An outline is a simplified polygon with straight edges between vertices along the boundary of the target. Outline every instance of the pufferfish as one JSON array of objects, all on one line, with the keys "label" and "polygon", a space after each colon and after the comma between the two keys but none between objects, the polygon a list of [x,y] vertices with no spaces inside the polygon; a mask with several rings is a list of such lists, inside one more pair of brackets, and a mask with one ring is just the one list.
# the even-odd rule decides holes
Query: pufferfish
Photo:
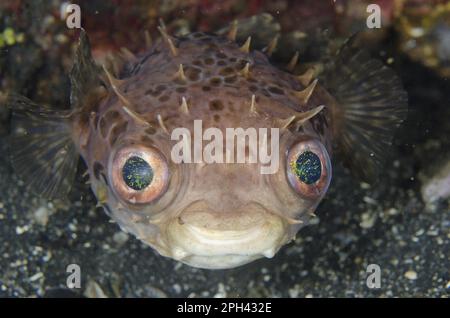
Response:
[{"label": "pufferfish", "polygon": [[[71,109],[59,110],[36,104],[23,97],[11,96],[9,104],[13,112],[11,145],[13,164],[20,176],[40,195],[51,198],[67,194],[73,184],[80,155],[87,167],[92,190],[105,212],[124,230],[155,249],[160,254],[195,267],[211,269],[233,268],[263,257],[272,258],[281,247],[293,239],[299,230],[314,217],[314,211],[326,193],[332,177],[332,167],[330,157],[333,153],[347,163],[351,170],[366,178],[375,175],[391,142],[394,130],[404,120],[407,108],[407,96],[394,72],[348,41],[324,68],[323,75],[318,79],[314,70],[296,76],[293,71],[298,55],[283,69],[271,63],[270,57],[276,46],[276,38],[261,50],[253,49],[251,36],[241,44],[235,39],[239,31],[241,37],[251,30],[240,31],[238,23],[233,23],[226,32],[215,34],[197,32],[177,37],[169,35],[165,27],[160,27],[161,37],[145,52],[137,56],[127,53],[128,61],[114,71],[110,68],[96,64],[92,56],[87,36],[82,30],[71,75]],[[272,174],[261,174],[262,163],[237,163],[173,162],[171,152],[177,141],[170,137],[174,129],[182,127],[193,133],[195,120],[202,120],[203,130],[212,127],[224,132],[228,128],[279,128],[278,145],[279,168]]]}]

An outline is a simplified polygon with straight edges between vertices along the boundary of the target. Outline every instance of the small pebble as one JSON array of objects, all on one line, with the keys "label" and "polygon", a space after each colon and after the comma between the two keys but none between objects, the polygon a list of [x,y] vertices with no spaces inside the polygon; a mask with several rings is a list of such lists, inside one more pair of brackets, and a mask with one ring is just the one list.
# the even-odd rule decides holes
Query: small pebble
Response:
[{"label": "small pebble", "polygon": [[297,284],[296,286],[293,286],[295,287],[289,289],[288,291],[289,293],[289,297],[292,298],[297,298],[299,295],[299,289]]},{"label": "small pebble", "polygon": [[217,298],[223,298],[227,297],[227,293],[225,289],[225,287],[223,283],[219,283],[218,285],[218,289],[217,293],[212,297]]},{"label": "small pebble", "polygon": [[48,222],[50,212],[49,214],[49,212],[48,208],[44,206],[40,207],[34,212],[34,219],[39,225],[46,226]]},{"label": "small pebble", "polygon": [[406,272],[405,273],[404,275],[407,279],[412,280],[416,280],[417,278],[417,273],[415,271],[411,270],[410,270]]},{"label": "small pebble", "polygon": [[125,232],[120,231],[120,232],[115,233],[113,237],[114,242],[115,242],[120,246],[126,243],[129,237]]},{"label": "small pebble", "polygon": [[29,226],[26,225],[22,227],[18,226],[16,228],[16,234],[19,235],[20,235],[28,231],[29,230]]},{"label": "small pebble", "polygon": [[375,223],[376,219],[376,215],[372,215],[369,213],[363,213],[362,215],[362,219],[360,223],[360,226],[365,229],[372,228]]}]

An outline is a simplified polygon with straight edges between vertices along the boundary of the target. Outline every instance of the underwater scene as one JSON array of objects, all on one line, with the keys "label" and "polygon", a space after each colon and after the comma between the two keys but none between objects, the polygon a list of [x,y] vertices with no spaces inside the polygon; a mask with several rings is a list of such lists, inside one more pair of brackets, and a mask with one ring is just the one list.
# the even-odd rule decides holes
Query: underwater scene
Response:
[{"label": "underwater scene", "polygon": [[[450,287],[450,3],[446,0],[169,0],[78,0],[1,0],[0,9],[0,298],[227,298],[448,298]],[[204,310],[185,305],[178,312]]]}]

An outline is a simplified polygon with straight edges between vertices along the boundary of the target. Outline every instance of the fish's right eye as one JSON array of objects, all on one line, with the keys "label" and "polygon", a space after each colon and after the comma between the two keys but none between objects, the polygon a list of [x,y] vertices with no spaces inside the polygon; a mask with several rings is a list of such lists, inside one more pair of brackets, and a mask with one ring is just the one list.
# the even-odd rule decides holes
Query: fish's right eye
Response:
[{"label": "fish's right eye", "polygon": [[151,203],[163,195],[167,188],[169,175],[167,161],[163,155],[156,148],[137,146],[123,148],[116,153],[110,168],[110,173],[112,177],[113,185],[115,192],[125,201],[132,204],[142,204]]},{"label": "fish's right eye", "polygon": [[123,180],[129,188],[137,191],[141,191],[148,187],[152,183],[153,179],[153,170],[149,163],[142,158],[137,156],[132,156],[125,162],[122,168],[122,176]]}]

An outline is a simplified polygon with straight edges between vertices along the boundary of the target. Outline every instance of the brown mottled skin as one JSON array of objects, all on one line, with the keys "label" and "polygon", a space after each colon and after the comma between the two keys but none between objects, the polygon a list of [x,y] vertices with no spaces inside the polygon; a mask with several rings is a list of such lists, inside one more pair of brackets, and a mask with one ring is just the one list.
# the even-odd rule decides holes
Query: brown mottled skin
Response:
[{"label": "brown mottled skin", "polygon": [[[195,266],[210,268],[224,268],[237,266],[266,255],[270,257],[284,244],[292,239],[301,226],[307,223],[321,198],[309,199],[301,196],[292,189],[286,178],[286,154],[291,145],[305,136],[319,139],[331,153],[330,111],[328,107],[296,130],[294,126],[280,132],[280,168],[275,175],[261,175],[258,164],[174,164],[170,159],[170,151],[175,142],[158,124],[157,115],[161,116],[169,132],[176,127],[186,127],[192,130],[194,118],[203,120],[203,128],[216,127],[224,131],[228,127],[276,127],[276,119],[287,119],[296,112],[303,112],[321,105],[333,105],[334,101],[318,84],[307,104],[302,104],[294,93],[305,88],[295,76],[270,64],[267,56],[259,51],[242,52],[237,43],[226,38],[200,33],[194,33],[186,37],[174,39],[178,52],[175,57],[165,41],[158,42],[123,74],[118,88],[130,103],[133,111],[150,123],[151,127],[142,124],[124,111],[122,102],[111,89],[93,109],[88,121],[84,114],[74,121],[74,134],[78,149],[88,166],[93,190],[107,212],[122,228],[155,248],[159,253]],[[169,163],[170,178],[167,190],[156,202],[144,205],[135,205],[123,202],[112,188],[110,180],[111,159],[119,147],[132,144],[158,147]],[[199,245],[199,251],[189,250],[189,237],[178,234],[187,223],[213,231],[218,238],[226,240],[233,231],[257,228],[267,231],[255,234],[258,242],[228,245],[218,252]],[[182,97],[186,98],[189,108],[189,115],[180,112]],[[249,113],[252,94],[255,95],[257,114]],[[187,80],[180,80],[176,75],[181,63]],[[250,72],[247,78],[239,72],[250,62]]]}]

